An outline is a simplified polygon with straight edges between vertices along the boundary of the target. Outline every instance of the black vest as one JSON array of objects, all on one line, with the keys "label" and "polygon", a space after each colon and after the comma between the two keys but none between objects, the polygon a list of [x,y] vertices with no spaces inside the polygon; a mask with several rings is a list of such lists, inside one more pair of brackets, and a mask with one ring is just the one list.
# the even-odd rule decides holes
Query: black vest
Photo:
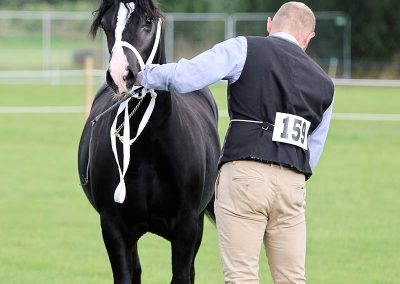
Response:
[{"label": "black vest", "polygon": [[[240,77],[237,81],[228,87],[228,108],[230,119],[237,119],[268,122],[274,124],[276,113],[281,112],[300,116],[311,122],[309,134],[319,125],[326,110],[332,103],[334,90],[332,81],[326,74],[299,46],[284,39],[271,37],[247,37],[247,55],[245,64]],[[309,163],[309,151],[295,145],[272,141],[272,131],[261,124],[242,122],[231,122],[225,138],[225,142],[221,156],[219,166],[226,162],[236,160],[253,160],[281,165],[305,174],[306,178],[310,177],[312,173]]]}]

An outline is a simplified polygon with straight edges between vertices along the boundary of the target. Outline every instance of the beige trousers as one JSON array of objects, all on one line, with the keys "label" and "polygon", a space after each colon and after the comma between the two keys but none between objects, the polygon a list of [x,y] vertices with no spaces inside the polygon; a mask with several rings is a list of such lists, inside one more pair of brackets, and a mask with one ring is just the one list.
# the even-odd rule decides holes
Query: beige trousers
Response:
[{"label": "beige trousers", "polygon": [[264,244],[272,277],[275,284],[293,283],[300,284],[305,283],[305,262],[306,240],[305,207],[305,199],[306,191],[304,175],[284,167],[253,161],[235,161],[223,164],[216,182],[216,191],[215,210],[219,244],[223,267],[225,283],[232,284],[259,284],[259,256],[262,242]]}]

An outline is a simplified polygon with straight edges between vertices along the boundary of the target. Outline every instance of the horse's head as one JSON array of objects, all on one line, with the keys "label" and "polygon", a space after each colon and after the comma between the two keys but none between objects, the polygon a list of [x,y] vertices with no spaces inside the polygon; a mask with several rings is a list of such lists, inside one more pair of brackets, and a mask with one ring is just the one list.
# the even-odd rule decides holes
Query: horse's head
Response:
[{"label": "horse's head", "polygon": [[91,27],[91,34],[95,36],[99,27],[103,29],[107,38],[107,42],[110,55],[109,67],[107,71],[106,77],[108,85],[118,94],[122,96],[130,92],[136,79],[137,73],[144,68],[144,64],[158,63],[166,58],[160,47],[159,49],[160,44],[162,16],[159,9],[155,5],[152,0],[127,0],[123,1],[111,0],[103,0],[100,5],[99,9],[95,12],[95,17]]}]

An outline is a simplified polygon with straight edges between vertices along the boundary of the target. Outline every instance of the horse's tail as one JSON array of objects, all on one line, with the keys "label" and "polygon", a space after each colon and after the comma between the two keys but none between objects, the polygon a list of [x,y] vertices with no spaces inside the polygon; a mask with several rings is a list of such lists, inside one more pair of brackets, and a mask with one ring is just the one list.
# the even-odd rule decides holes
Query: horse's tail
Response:
[{"label": "horse's tail", "polygon": [[214,196],[214,193],[211,199],[207,205],[206,210],[205,208],[205,213],[209,220],[215,225],[216,225],[216,219],[214,209],[215,194]]}]

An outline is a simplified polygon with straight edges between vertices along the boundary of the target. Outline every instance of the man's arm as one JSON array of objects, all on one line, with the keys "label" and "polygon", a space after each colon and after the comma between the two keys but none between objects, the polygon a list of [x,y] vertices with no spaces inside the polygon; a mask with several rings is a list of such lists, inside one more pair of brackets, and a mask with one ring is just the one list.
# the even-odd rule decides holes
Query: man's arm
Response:
[{"label": "man's arm", "polygon": [[223,79],[229,80],[229,84],[234,83],[240,76],[246,60],[247,52],[247,40],[243,37],[237,37],[217,44],[212,48],[204,52],[190,60],[182,59],[175,63],[161,65],[153,64],[145,68],[145,71],[139,72],[138,79],[139,83],[146,88],[162,90],[175,90],[180,93],[188,92],[200,89],[211,84]]},{"label": "man's arm", "polygon": [[312,170],[316,167],[322,153],[328,132],[333,108],[333,100],[328,109],[324,112],[323,117],[321,122],[315,130],[311,134],[308,138],[308,146],[310,155],[310,159],[309,163]]}]

